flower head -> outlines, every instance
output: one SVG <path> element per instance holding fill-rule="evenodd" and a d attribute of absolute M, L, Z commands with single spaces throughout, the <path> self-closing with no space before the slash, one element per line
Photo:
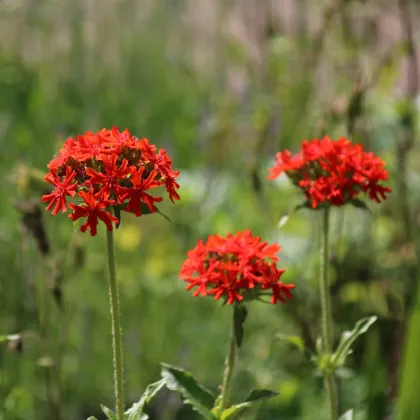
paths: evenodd
<path fill-rule="evenodd" d="M 52 193 L 43 196 L 41 200 L 48 203 L 47 210 L 52 210 L 53 215 L 67 211 L 67 197 L 78 199 L 77 203 L 70 203 L 68 207 L 74 211 L 68 216 L 73 220 L 86 217 L 86 221 L 80 228 L 84 232 L 89 228 L 92 236 L 96 235 L 99 220 L 103 222 L 110 231 L 114 224 L 120 221 L 109 212 L 114 205 L 137 216 L 145 213 L 145 205 L 148 213 L 158 211 L 153 203 L 162 201 L 163 197 L 150 195 L 147 191 L 160 187 L 165 187 L 171 201 L 179 200 L 179 196 L 175 190 L 180 187 L 175 181 L 180 172 L 172 170 L 172 162 L 164 149 L 159 150 L 146 139 L 139 139 L 131 135 L 127 129 L 121 132 L 115 126 L 111 130 L 103 129 L 96 133 L 88 132 L 75 138 L 67 139 L 56 157 L 47 165 L 49 172 L 44 179 L 54 186 Z"/>
<path fill-rule="evenodd" d="M 376 156 L 371 152 L 365 152 L 361 144 L 353 144 L 347 139 L 342 137 L 335 141 L 326 136 L 322 140 L 316 139 L 302 142 L 301 151 L 294 156 L 287 150 L 277 153 L 275 166 L 269 170 L 269 179 L 274 179 L 284 173 L 290 178 L 295 185 L 302 189 L 312 208 L 316 208 L 322 203 L 328 203 L 334 206 L 340 206 L 352 201 L 362 193 L 366 193 L 370 199 L 379 202 L 386 199 L 388 194 L 392 191 L 389 186 L 383 185 L 383 181 L 388 181 L 388 172 L 384 168 L 385 164 L 382 159 Z"/>
<path fill-rule="evenodd" d="M 209 236 L 207 242 L 198 241 L 196 247 L 188 252 L 188 257 L 183 264 L 179 277 L 188 283 L 186 290 L 195 289 L 193 296 L 201 296 L 212 295 L 216 300 L 223 297 L 229 305 L 237 301 L 241 301 L 245 298 L 252 299 L 268 293 L 264 290 L 271 290 L 271 303 L 284 302 L 292 297 L 290 290 L 294 288 L 294 284 L 285 284 L 279 281 L 286 269 L 279 269 L 275 266 L 278 259 L 277 254 L 280 250 L 280 246 L 262 241 L 260 237 L 254 237 L 248 229 L 235 235 L 229 234 L 225 238 L 218 235 Z"/>

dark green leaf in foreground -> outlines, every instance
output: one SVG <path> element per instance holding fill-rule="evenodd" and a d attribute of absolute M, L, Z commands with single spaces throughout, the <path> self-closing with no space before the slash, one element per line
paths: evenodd
<path fill-rule="evenodd" d="M 169 389 L 180 393 L 184 402 L 188 404 L 204 418 L 208 420 L 215 420 L 215 416 L 211 412 L 215 399 L 211 392 L 197 382 L 191 373 L 177 367 L 165 364 L 162 364 L 162 376 L 166 386 Z"/>

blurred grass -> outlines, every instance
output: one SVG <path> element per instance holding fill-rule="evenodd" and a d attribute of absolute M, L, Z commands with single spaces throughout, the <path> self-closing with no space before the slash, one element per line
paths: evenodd
<path fill-rule="evenodd" d="M 176 276 L 187 250 L 206 235 L 248 228 L 282 245 L 281 263 L 289 269 L 284 279 L 297 284 L 296 297 L 289 305 L 275 307 L 252 304 L 235 384 L 235 399 L 257 386 L 276 389 L 281 395 L 249 415 L 251 419 L 318 419 L 324 416 L 321 380 L 295 348 L 275 336 L 279 333 L 302 336 L 307 346 L 312 346 L 318 333 L 319 311 L 316 284 L 317 216 L 303 212 L 294 215 L 280 231 L 275 224 L 301 200 L 297 192 L 283 182 L 266 181 L 266 169 L 279 149 L 289 147 L 295 150 L 301 140 L 328 132 L 332 137 L 345 135 L 349 117 L 346 108 L 359 77 L 371 79 L 376 70 L 380 76 L 369 89 L 351 137 L 381 154 L 386 160 L 395 194 L 381 206 L 372 205 L 373 219 L 359 210 L 347 209 L 333 215 L 333 247 L 331 255 L 336 330 L 350 327 L 365 314 L 378 314 L 382 321 L 360 341 L 350 364 L 350 378 L 342 381 L 343 405 L 360 410 L 360 419 L 384 419 L 393 403 L 402 343 L 397 333 L 410 310 L 403 297 L 414 290 L 406 277 L 416 262 L 404 232 L 398 197 L 396 143 L 402 132 L 401 99 L 393 88 L 401 83 L 401 64 L 406 54 L 398 37 L 390 47 L 391 59 L 384 65 L 373 36 L 356 33 L 343 36 L 342 16 L 367 31 L 373 17 L 380 20 L 390 2 L 374 2 L 364 5 L 352 1 L 338 10 L 331 9 L 332 18 L 322 26 L 323 7 L 329 3 L 307 2 L 299 12 L 308 24 L 305 32 L 288 28 L 280 5 L 270 18 L 244 4 L 213 9 L 210 2 L 164 1 L 149 2 L 121 1 L 4 1 L 0 3 L 0 194 L 0 333 L 23 333 L 22 352 L 0 344 L 0 418 L 6 420 L 31 419 L 53 419 L 51 403 L 58 405 L 63 419 L 83 419 L 98 414 L 99 402 L 112 407 L 111 351 L 103 234 L 93 239 L 73 231 L 65 216 L 54 218 L 43 212 L 43 222 L 52 252 L 41 258 L 32 234 L 20 224 L 22 214 L 11 203 L 39 199 L 43 187 L 27 174 L 34 169 L 42 171 L 66 136 L 116 125 L 167 149 L 181 175 L 181 202 L 163 205 L 162 211 L 172 219 L 172 224 L 155 215 L 137 220 L 126 217 L 116 235 L 118 270 L 121 286 L 127 391 L 128 401 L 135 401 L 148 383 L 159 378 L 159 361 L 183 365 L 214 390 L 220 384 L 228 332 L 228 311 L 212 300 L 192 299 Z M 49 295 L 49 356 L 56 362 L 57 370 L 39 366 L 38 361 L 45 354 L 38 336 L 38 310 L 35 298 L 36 281 L 62 290 L 62 307 Z M 418 229 L 419 189 L 419 151 L 417 143 L 410 152 L 406 177 L 414 231 Z M 176 396 L 164 394 L 154 409 L 154 418 L 166 420 L 195 418 L 191 412 L 180 411 Z M 60 372 L 52 387 L 57 395 L 47 398 L 45 371 Z M 410 407 L 413 398 L 405 388 L 402 403 Z M 61 260 L 61 279 L 50 269 Z M 415 346 L 413 361 L 408 369 L 417 374 Z M 411 336 L 417 336 L 418 321 L 413 321 Z"/>

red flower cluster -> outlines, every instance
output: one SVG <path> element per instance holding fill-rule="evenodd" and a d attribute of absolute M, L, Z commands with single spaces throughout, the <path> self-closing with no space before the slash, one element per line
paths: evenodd
<path fill-rule="evenodd" d="M 161 202 L 162 198 L 149 195 L 147 191 L 164 185 L 171 201 L 180 199 L 176 191 L 179 187 L 176 180 L 180 172 L 172 170 L 172 162 L 164 149 L 158 150 L 144 138 L 140 140 L 130 134 L 127 129 L 121 132 L 115 126 L 111 130 L 103 129 L 95 134 L 91 132 L 66 140 L 58 155 L 48 165 L 49 171 L 44 180 L 54 185 L 52 194 L 44 195 L 41 200 L 48 203 L 47 210 L 52 210 L 52 215 L 67 211 L 67 197 L 75 198 L 76 194 L 81 204 L 70 203 L 68 207 L 74 211 L 69 216 L 74 222 L 80 218 L 88 218 L 80 228 L 83 233 L 89 228 L 92 236 L 96 235 L 99 219 L 104 222 L 108 230 L 112 230 L 112 223 L 118 223 L 118 219 L 109 212 L 110 207 L 118 205 L 125 211 L 133 213 L 138 217 L 145 212 L 156 212 L 155 202 Z"/>
<path fill-rule="evenodd" d="M 390 187 L 381 185 L 381 181 L 388 181 L 388 173 L 384 168 L 384 161 L 370 152 L 365 152 L 360 144 L 353 145 L 349 140 L 343 137 L 335 141 L 326 136 L 321 140 L 303 141 L 300 153 L 293 155 L 287 150 L 277 153 L 275 166 L 269 170 L 269 179 L 274 179 L 285 172 L 294 183 L 303 190 L 312 207 L 316 208 L 321 203 L 328 202 L 334 206 L 341 206 L 352 200 L 361 193 L 367 193 L 370 199 L 379 202 L 386 199 L 386 195 L 392 191 Z"/>
<path fill-rule="evenodd" d="M 243 300 L 245 292 L 250 292 L 247 296 L 258 297 L 265 290 L 271 290 L 271 303 L 274 304 L 278 301 L 284 302 L 292 297 L 290 290 L 295 288 L 294 284 L 284 284 L 278 280 L 286 269 L 277 269 L 276 264 L 278 260 L 277 254 L 280 250 L 280 246 L 261 241 L 260 237 L 253 237 L 250 230 L 239 232 L 235 235 L 229 234 L 224 238 L 217 235 L 210 236 L 205 244 L 201 239 L 193 250 L 188 252 L 188 259 L 184 262 L 180 272 L 180 278 L 189 283 L 186 290 L 197 287 L 192 296 L 199 296 L 214 295 L 214 299 L 225 298 L 228 304 Z"/>

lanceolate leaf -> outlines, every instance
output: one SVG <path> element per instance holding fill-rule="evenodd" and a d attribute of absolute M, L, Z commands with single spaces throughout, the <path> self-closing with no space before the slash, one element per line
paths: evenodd
<path fill-rule="evenodd" d="M 238 415 L 246 409 L 257 403 L 258 403 L 264 400 L 272 398 L 278 395 L 278 393 L 268 390 L 253 390 L 250 395 L 243 403 L 237 404 L 223 411 L 220 418 L 222 420 L 232 420 L 236 419 Z"/>
<path fill-rule="evenodd" d="M 144 412 L 150 402 L 155 396 L 165 385 L 165 380 L 163 379 L 159 381 L 148 385 L 145 391 L 138 402 L 136 403 L 129 409 L 125 412 L 124 417 L 125 420 L 148 420 L 149 416 Z"/>
<path fill-rule="evenodd" d="M 101 404 L 101 408 L 104 413 L 107 417 L 107 419 L 112 420 L 117 420 L 116 414 L 111 410 L 105 406 Z"/>
<path fill-rule="evenodd" d="M 372 212 L 370 208 L 369 208 L 365 202 L 359 199 L 354 199 L 350 201 L 350 204 L 357 208 L 367 211 L 371 214 L 372 214 Z"/>
<path fill-rule="evenodd" d="M 303 353 L 305 349 L 303 339 L 299 336 L 289 336 L 279 333 L 275 336 L 280 339 L 288 342 L 296 347 Z"/>
<path fill-rule="evenodd" d="M 163 213 L 155 206 L 156 211 L 152 212 L 148 206 L 148 205 L 141 201 L 140 206 L 140 210 L 142 215 L 148 215 L 152 214 L 157 213 L 164 217 L 164 218 L 170 222 L 171 222 L 171 219 Z M 121 218 L 121 212 L 126 206 L 127 208 L 127 204 L 120 204 L 115 206 L 114 207 L 114 211 L 115 215 L 119 220 L 120 222 Z M 118 223 L 117 227 L 118 227 L 120 223 Z"/>
<path fill-rule="evenodd" d="M 347 411 L 338 419 L 341 420 L 355 420 L 355 414 L 353 409 Z"/>
<path fill-rule="evenodd" d="M 244 323 L 247 317 L 248 313 L 247 309 L 245 305 L 238 304 L 234 304 L 234 331 L 236 343 L 237 347 L 240 348 L 242 344 L 243 340 L 244 332 Z"/>
<path fill-rule="evenodd" d="M 305 347 L 303 339 L 299 336 L 287 336 L 283 334 L 279 333 L 275 336 L 278 338 L 286 341 L 298 348 L 298 349 L 303 355 L 305 359 L 309 361 L 313 360 L 315 356 L 311 350 L 309 348 Z"/>
<path fill-rule="evenodd" d="M 341 337 L 340 342 L 336 351 L 332 356 L 331 360 L 332 364 L 335 368 L 342 366 L 344 364 L 347 357 L 351 351 L 351 347 L 355 341 L 358 337 L 366 332 L 373 323 L 377 320 L 377 316 L 370 316 L 362 319 L 357 322 L 352 330 L 343 332 Z"/>
<path fill-rule="evenodd" d="M 310 209 L 311 207 L 310 203 L 306 201 L 305 202 L 298 205 L 293 208 L 291 212 L 281 218 L 278 224 L 278 227 L 281 228 L 287 223 L 289 219 L 293 214 L 301 209 L 306 208 Z"/>
<path fill-rule="evenodd" d="M 117 205 L 113 207 L 114 212 L 115 216 L 118 220 L 118 224 L 117 222 L 116 227 L 117 230 L 120 225 L 121 221 L 121 210 L 122 206 L 121 205 Z"/>
<path fill-rule="evenodd" d="M 10 335 L 0 335 L 0 343 L 3 342 L 17 340 L 21 338 L 21 335 L 19 334 L 14 334 Z"/>
<path fill-rule="evenodd" d="M 193 409 L 199 413 L 204 418 L 208 420 L 215 420 L 215 416 L 211 412 L 215 399 L 211 392 L 197 382 L 191 373 L 170 365 L 162 364 L 162 376 L 166 386 L 169 389 L 180 393 L 185 403 L 191 405 Z"/>

